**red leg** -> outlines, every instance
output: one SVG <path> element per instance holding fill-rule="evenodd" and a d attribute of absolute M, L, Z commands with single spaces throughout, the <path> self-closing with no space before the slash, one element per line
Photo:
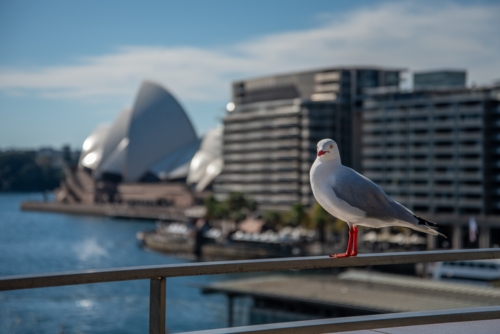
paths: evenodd
<path fill-rule="evenodd" d="M 353 242 L 352 249 L 350 255 L 351 256 L 357 256 L 358 252 L 357 248 L 357 244 L 358 228 L 355 226 L 353 226 Z"/>
<path fill-rule="evenodd" d="M 351 256 L 352 249 L 353 245 L 353 239 L 354 235 L 353 230 L 351 227 L 349 230 L 349 237 L 348 242 L 347 249 L 345 253 L 337 254 L 331 254 L 330 257 L 335 258 L 342 258 Z"/>

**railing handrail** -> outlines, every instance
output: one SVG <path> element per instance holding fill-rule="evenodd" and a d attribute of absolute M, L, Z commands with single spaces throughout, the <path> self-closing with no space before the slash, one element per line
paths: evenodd
<path fill-rule="evenodd" d="M 379 328 L 386 328 L 412 326 L 426 324 L 433 324 L 498 319 L 500 316 L 500 306 L 489 306 L 487 307 L 465 308 L 459 309 L 407 312 L 383 314 L 322 319 L 258 325 L 236 327 L 188 332 L 179 334 L 254 334 L 258 333 L 287 334 L 299 333 L 302 334 L 346 332 Z"/>
<path fill-rule="evenodd" d="M 460 250 L 384 253 L 359 255 L 355 257 L 332 259 L 326 256 L 301 257 L 254 260 L 227 261 L 196 263 L 117 268 L 56 273 L 0 277 L 0 291 L 48 287 L 83 284 L 131 280 L 164 278 L 186 276 L 255 272 L 293 270 L 365 266 L 400 264 L 427 262 L 456 261 L 490 259 L 500 259 L 500 249 L 496 248 L 489 249 Z"/>

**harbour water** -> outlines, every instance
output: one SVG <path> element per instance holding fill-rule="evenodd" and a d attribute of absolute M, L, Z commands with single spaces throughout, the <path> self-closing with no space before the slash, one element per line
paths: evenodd
<path fill-rule="evenodd" d="M 187 262 L 188 260 L 156 253 L 141 248 L 135 238 L 136 233 L 141 230 L 153 228 L 153 222 L 45 213 L 19 211 L 20 202 L 28 200 L 42 200 L 42 194 L 0 194 L 0 276 L 133 266 L 168 264 Z M 149 280 L 132 281 L 0 292 L 0 333 L 144 333 L 148 332 Z M 202 295 L 196 285 L 205 284 L 230 277 L 220 275 L 173 278 L 167 280 L 167 328 L 171 333 L 222 327 L 226 327 L 226 299 L 220 295 Z"/>

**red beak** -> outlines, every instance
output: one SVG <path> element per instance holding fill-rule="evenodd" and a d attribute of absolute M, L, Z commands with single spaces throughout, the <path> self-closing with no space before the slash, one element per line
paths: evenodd
<path fill-rule="evenodd" d="M 318 157 L 324 155 L 326 152 L 322 150 L 320 150 L 317 155 Z"/>

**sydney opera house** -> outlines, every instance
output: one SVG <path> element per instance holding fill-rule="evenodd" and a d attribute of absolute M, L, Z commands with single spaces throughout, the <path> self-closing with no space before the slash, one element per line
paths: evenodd
<path fill-rule="evenodd" d="M 99 125 L 84 141 L 78 167 L 69 171 L 66 179 L 56 193 L 58 202 L 89 204 L 100 203 L 148 204 L 164 206 L 189 207 L 196 203 L 196 193 L 202 193 L 210 187 L 213 180 L 221 171 L 223 166 L 222 153 L 222 126 L 208 131 L 202 139 L 199 138 L 188 116 L 178 102 L 166 89 L 155 83 L 146 81 L 141 85 L 132 108 L 123 110 L 111 125 Z"/>

